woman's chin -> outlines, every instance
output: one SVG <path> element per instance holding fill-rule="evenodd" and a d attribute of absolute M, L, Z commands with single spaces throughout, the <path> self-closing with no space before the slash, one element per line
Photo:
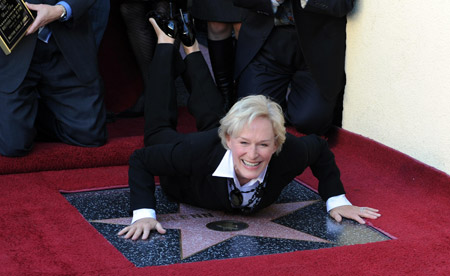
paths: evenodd
<path fill-rule="evenodd" d="M 254 179 L 256 178 L 260 175 L 260 171 L 258 170 L 251 170 L 245 169 L 245 171 L 241 171 L 241 175 L 240 178 L 242 179 L 246 179 L 246 182 L 251 181 L 249 180 Z"/>

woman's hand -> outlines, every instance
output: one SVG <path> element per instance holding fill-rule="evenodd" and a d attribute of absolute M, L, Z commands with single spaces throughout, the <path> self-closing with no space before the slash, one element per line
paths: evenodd
<path fill-rule="evenodd" d="M 360 223 L 361 224 L 365 224 L 365 222 L 363 218 L 376 219 L 382 215 L 378 213 L 380 211 L 379 210 L 368 207 L 361 207 L 350 205 L 343 205 L 345 206 L 341 206 L 334 208 L 330 210 L 329 215 L 338 222 L 341 222 L 343 217 L 354 220 Z"/>
<path fill-rule="evenodd" d="M 132 224 L 122 229 L 118 234 L 120 236 L 125 234 L 124 238 L 127 239 L 131 238 L 132 240 L 136 240 L 140 238 L 142 236 L 143 241 L 144 240 L 148 238 L 150 234 L 151 230 L 155 230 L 159 233 L 165 235 L 166 231 L 156 219 L 150 218 L 143 218 L 136 221 Z"/>

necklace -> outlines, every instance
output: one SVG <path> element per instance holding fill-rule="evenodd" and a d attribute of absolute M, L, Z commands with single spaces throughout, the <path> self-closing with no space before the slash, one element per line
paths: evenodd
<path fill-rule="evenodd" d="M 257 187 L 248 191 L 242 191 L 237 188 L 233 180 L 234 179 L 229 179 L 229 183 L 231 186 L 232 190 L 230 194 L 231 205 L 236 208 L 240 208 L 243 210 L 247 209 L 251 209 L 257 205 L 261 199 L 263 192 L 264 186 L 265 186 L 263 181 L 262 185 L 258 180 L 258 184 Z M 254 192 L 252 196 L 249 200 L 247 204 L 245 206 L 241 206 L 243 202 L 243 193 L 251 193 Z M 253 207 L 251 205 L 254 203 Z"/>

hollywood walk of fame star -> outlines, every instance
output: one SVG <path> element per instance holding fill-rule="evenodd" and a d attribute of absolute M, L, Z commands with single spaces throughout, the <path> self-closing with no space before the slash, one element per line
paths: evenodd
<path fill-rule="evenodd" d="M 325 240 L 285 226 L 272 222 L 272 221 L 318 201 L 317 200 L 299 202 L 274 204 L 254 214 L 248 216 L 229 214 L 219 211 L 213 211 L 195 207 L 184 204 L 179 204 L 179 213 L 165 214 L 158 215 L 158 220 L 166 229 L 180 229 L 181 249 L 182 259 L 189 257 L 203 250 L 239 235 L 265 237 L 308 241 L 330 243 L 330 241 Z M 225 229 L 228 231 L 221 231 L 213 230 L 207 227 L 208 223 L 226 221 L 231 222 L 231 225 L 242 224 L 249 226 L 244 229 Z M 125 218 L 118 218 L 90 221 L 92 222 L 125 225 L 129 225 L 131 221 L 131 217 Z"/>

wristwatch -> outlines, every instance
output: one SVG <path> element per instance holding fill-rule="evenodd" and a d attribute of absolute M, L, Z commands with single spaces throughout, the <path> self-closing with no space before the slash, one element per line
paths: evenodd
<path fill-rule="evenodd" d="M 65 7 L 62 5 L 58 5 L 61 6 L 63 8 L 63 12 L 60 16 L 60 21 L 65 21 L 67 16 L 67 12 Z"/>

